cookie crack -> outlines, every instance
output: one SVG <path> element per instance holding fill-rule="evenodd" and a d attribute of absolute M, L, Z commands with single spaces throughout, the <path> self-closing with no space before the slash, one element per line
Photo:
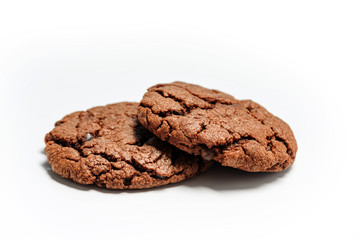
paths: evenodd
<path fill-rule="evenodd" d="M 271 130 L 273 134 L 270 136 L 265 137 L 268 139 L 267 148 L 268 149 L 272 151 L 272 146 L 271 139 L 275 139 L 276 141 L 280 142 L 285 145 L 286 149 L 287 149 L 286 153 L 293 159 L 295 158 L 293 152 L 290 148 L 288 144 L 285 139 L 284 139 L 279 136 L 277 131 L 272 127 L 270 127 Z M 260 119 L 255 115 L 252 112 L 253 108 L 249 106 L 245 108 L 248 110 L 250 116 L 251 116 L 256 120 L 262 124 L 262 125 L 267 126 L 264 122 L 264 121 Z"/>
<path fill-rule="evenodd" d="M 184 116 L 184 115 L 189 113 L 194 109 L 201 109 L 203 110 L 212 109 L 215 107 L 215 103 L 211 103 L 210 101 L 205 101 L 211 105 L 211 107 L 206 107 L 194 106 L 192 107 L 185 104 L 183 100 L 176 97 L 175 95 L 168 93 L 167 92 L 165 96 L 165 91 L 161 89 L 157 89 L 153 91 L 159 94 L 163 97 L 165 98 L 169 98 L 180 104 L 185 111 L 186 112 L 176 112 L 172 111 L 172 114 L 176 115 L 180 115 Z M 196 97 L 198 97 L 197 96 L 188 91 L 189 93 Z M 169 111 L 165 112 L 168 114 L 170 112 L 171 114 L 171 111 Z M 184 89 L 185 90 L 187 91 L 188 90 Z"/>
<path fill-rule="evenodd" d="M 270 167 L 265 170 L 267 171 L 271 171 L 275 169 L 279 166 L 281 166 L 284 170 L 286 168 L 286 164 L 288 161 L 289 160 L 285 160 L 285 161 L 281 163 L 277 163 Z"/>
<path fill-rule="evenodd" d="M 169 178 L 176 174 L 177 173 L 170 174 L 172 175 L 167 177 L 165 176 L 159 176 L 154 169 L 150 169 L 136 161 L 133 157 L 131 160 L 131 164 L 130 165 L 137 171 L 141 173 L 148 173 L 150 177 L 157 178 L 166 179 L 164 178 Z M 155 163 L 160 159 L 163 154 L 163 152 L 161 155 L 157 157 L 153 163 Z"/>
<path fill-rule="evenodd" d="M 98 155 L 105 159 L 106 160 L 111 163 L 112 162 L 117 162 L 118 160 L 116 157 L 109 155 L 105 153 L 100 153 L 98 154 L 92 154 L 94 155 Z"/>
<path fill-rule="evenodd" d="M 78 152 L 79 153 L 81 157 L 85 157 L 85 156 L 81 150 L 81 145 L 82 147 L 83 141 L 79 139 L 78 139 L 76 143 L 67 142 L 66 140 L 62 139 L 57 139 L 55 138 L 50 134 L 52 138 L 51 141 L 52 141 L 56 144 L 62 147 L 66 147 L 71 148 Z"/>
<path fill-rule="evenodd" d="M 159 156 L 154 159 L 153 163 L 157 163 L 161 158 L 164 154 L 163 151 Z"/>
<path fill-rule="evenodd" d="M 166 122 L 169 127 L 169 132 L 167 136 L 166 137 L 165 141 L 169 141 L 167 140 L 169 139 L 171 135 L 174 130 L 174 129 L 168 120 L 164 119 L 163 120 L 161 124 L 162 126 L 163 122 Z M 159 129 L 158 127 L 157 131 Z"/>
<path fill-rule="evenodd" d="M 182 86 L 176 85 L 175 86 L 180 88 L 186 91 L 192 95 L 210 104 L 214 106 L 217 102 L 218 103 L 226 105 L 232 105 L 233 103 L 222 101 L 219 99 L 213 98 L 215 99 L 211 100 L 205 97 L 201 97 L 201 96 L 193 92 Z"/>
<path fill-rule="evenodd" d="M 274 135 L 276 141 L 280 142 L 285 145 L 285 146 L 287 150 L 286 152 L 293 160 L 295 157 L 292 150 L 290 149 L 288 144 L 285 139 L 281 138 L 276 132 Z"/>
<path fill-rule="evenodd" d="M 239 145 L 243 151 L 245 155 L 249 157 L 251 159 L 253 159 L 250 154 L 248 154 L 244 146 L 243 145 Z"/>
<path fill-rule="evenodd" d="M 123 184 L 126 186 L 130 186 L 132 183 L 132 181 L 135 177 L 140 176 L 144 174 L 147 174 L 152 178 L 158 179 L 165 180 L 172 178 L 175 175 L 179 175 L 183 173 L 184 169 L 176 173 L 174 173 L 169 176 L 161 176 L 157 175 L 155 171 L 153 170 L 148 169 L 139 163 L 133 158 L 131 159 L 131 163 L 128 164 L 133 167 L 137 172 L 130 176 L 126 178 L 124 178 Z M 158 157 L 159 160 L 162 155 L 162 154 Z"/>
<path fill-rule="evenodd" d="M 164 91 L 160 89 L 154 91 L 159 94 L 163 97 L 165 98 L 169 98 L 180 104 L 185 111 L 186 112 L 180 111 L 182 112 L 178 112 L 171 110 L 164 113 L 168 116 L 169 112 L 170 113 L 174 115 L 180 115 L 184 116 L 184 114 L 190 112 L 190 107 L 185 104 L 181 99 L 176 98 L 176 96 L 169 94 L 165 95 Z"/>
<path fill-rule="evenodd" d="M 262 124 L 262 125 L 267 126 L 264 122 L 264 121 L 260 119 L 253 114 L 252 112 L 253 108 L 249 106 L 245 107 L 249 114 L 249 115 Z"/>
<path fill-rule="evenodd" d="M 204 131 L 206 130 L 206 125 L 204 123 L 200 123 L 200 130 L 196 133 L 199 134 Z"/>
<path fill-rule="evenodd" d="M 168 116 L 175 115 L 179 115 L 184 116 L 183 113 L 180 113 L 173 110 L 163 111 L 164 112 L 155 113 L 153 109 L 152 108 L 153 106 L 145 104 L 145 103 L 142 102 L 138 105 L 140 106 L 151 110 L 151 111 L 154 115 L 158 115 L 159 117 L 164 118 Z"/>
<path fill-rule="evenodd" d="M 261 143 L 258 140 L 253 137 L 249 135 L 245 135 L 243 136 L 242 136 L 238 139 L 234 139 L 233 137 L 232 141 L 226 144 L 221 145 L 217 145 L 212 148 L 209 148 L 215 150 L 219 150 L 221 154 L 228 148 L 233 145 L 236 144 L 240 146 L 240 147 L 244 147 L 242 145 L 243 141 L 245 144 L 245 141 L 255 141 L 259 143 Z"/>
<path fill-rule="evenodd" d="M 160 116 L 162 119 L 160 125 L 155 128 L 155 129 L 153 130 L 157 132 L 162 126 L 165 122 L 166 122 L 169 127 L 169 133 L 165 136 L 167 137 L 161 140 L 165 141 L 169 141 L 167 140 L 169 139 L 171 134 L 174 130 L 174 129 L 171 124 L 170 124 L 168 120 L 164 119 L 166 117 L 162 117 L 162 116 L 155 113 L 151 107 L 152 106 L 145 106 L 144 104 L 140 103 L 140 107 L 141 106 L 150 110 L 152 114 Z M 148 124 L 150 123 L 148 122 L 150 121 L 146 120 Z"/>

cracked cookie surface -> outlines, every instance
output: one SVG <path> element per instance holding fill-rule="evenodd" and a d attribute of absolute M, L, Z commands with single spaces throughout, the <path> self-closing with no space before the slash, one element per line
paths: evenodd
<path fill-rule="evenodd" d="M 182 150 L 194 155 L 198 155 L 207 160 L 214 160 L 219 162 L 224 166 L 228 166 L 252 172 L 277 172 L 288 168 L 295 160 L 297 145 L 293 132 L 287 124 L 279 118 L 273 115 L 260 105 L 250 100 L 237 100 L 233 97 L 220 91 L 207 89 L 200 86 L 181 82 L 176 82 L 168 84 L 158 84 L 148 89 L 139 105 L 138 116 L 140 123 L 157 136 Z"/>
<path fill-rule="evenodd" d="M 55 128 L 45 136 L 45 152 L 53 171 L 62 177 L 71 179 L 76 182 L 83 184 L 95 184 L 99 186 L 114 189 L 140 189 L 160 186 L 181 181 L 206 170 L 212 164 L 198 157 L 190 155 L 162 141 L 140 125 L 136 117 L 138 104 L 124 102 L 94 108 L 84 111 L 75 112 L 66 116 L 55 124 Z"/>

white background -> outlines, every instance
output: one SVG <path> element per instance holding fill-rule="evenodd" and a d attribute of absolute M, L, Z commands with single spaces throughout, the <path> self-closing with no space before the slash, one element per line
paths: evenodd
<path fill-rule="evenodd" d="M 7 239 L 179 239 L 360 239 L 359 220 L 359 167 L 359 132 L 360 28 L 359 1 L 176 1 L 0 1 L 0 148 L 1 156 L 0 239 Z M 142 191 L 113 191 L 79 185 L 54 175 L 50 170 L 43 152 L 45 134 L 52 129 L 54 122 L 71 112 L 118 101 L 139 101 L 147 88 L 156 83 L 168 82 L 181 80 L 225 91 L 240 99 L 253 99 L 290 124 L 298 141 L 299 148 L 295 164 L 286 172 L 271 174 L 251 174 L 226 168 L 216 168 L 196 178 L 166 187 Z"/>

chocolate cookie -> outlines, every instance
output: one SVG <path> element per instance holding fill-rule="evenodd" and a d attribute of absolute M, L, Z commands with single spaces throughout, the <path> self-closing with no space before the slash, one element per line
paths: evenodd
<path fill-rule="evenodd" d="M 292 131 L 287 124 L 258 104 L 250 100 L 237 100 L 231 96 L 216 90 L 207 89 L 200 86 L 181 82 L 175 82 L 168 84 L 159 84 L 148 89 L 143 98 L 138 109 L 138 118 L 141 124 L 157 136 L 182 150 L 195 155 L 199 155 L 208 160 L 214 159 L 224 165 L 252 172 L 275 172 L 283 170 L 290 166 L 294 161 L 297 149 L 296 141 Z"/>
<path fill-rule="evenodd" d="M 139 189 L 155 187 L 177 182 L 193 176 L 207 169 L 211 164 L 204 162 L 198 157 L 193 156 L 179 150 L 167 143 L 160 140 L 139 124 L 136 118 L 138 103 L 118 103 L 105 106 L 92 108 L 86 111 L 75 112 L 66 116 L 55 124 L 55 128 L 45 136 L 46 147 L 45 152 L 54 172 L 61 176 L 82 184 L 95 184 L 101 187 L 116 189 Z"/>

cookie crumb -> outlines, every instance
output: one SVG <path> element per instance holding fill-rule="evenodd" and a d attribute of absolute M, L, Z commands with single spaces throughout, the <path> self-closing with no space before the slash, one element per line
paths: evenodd
<path fill-rule="evenodd" d="M 210 149 L 202 149 L 201 152 L 201 157 L 205 160 L 209 161 L 213 159 L 214 155 L 214 152 Z"/>
<path fill-rule="evenodd" d="M 93 136 L 89 133 L 87 133 L 86 136 L 85 141 L 89 141 L 93 139 Z"/>

